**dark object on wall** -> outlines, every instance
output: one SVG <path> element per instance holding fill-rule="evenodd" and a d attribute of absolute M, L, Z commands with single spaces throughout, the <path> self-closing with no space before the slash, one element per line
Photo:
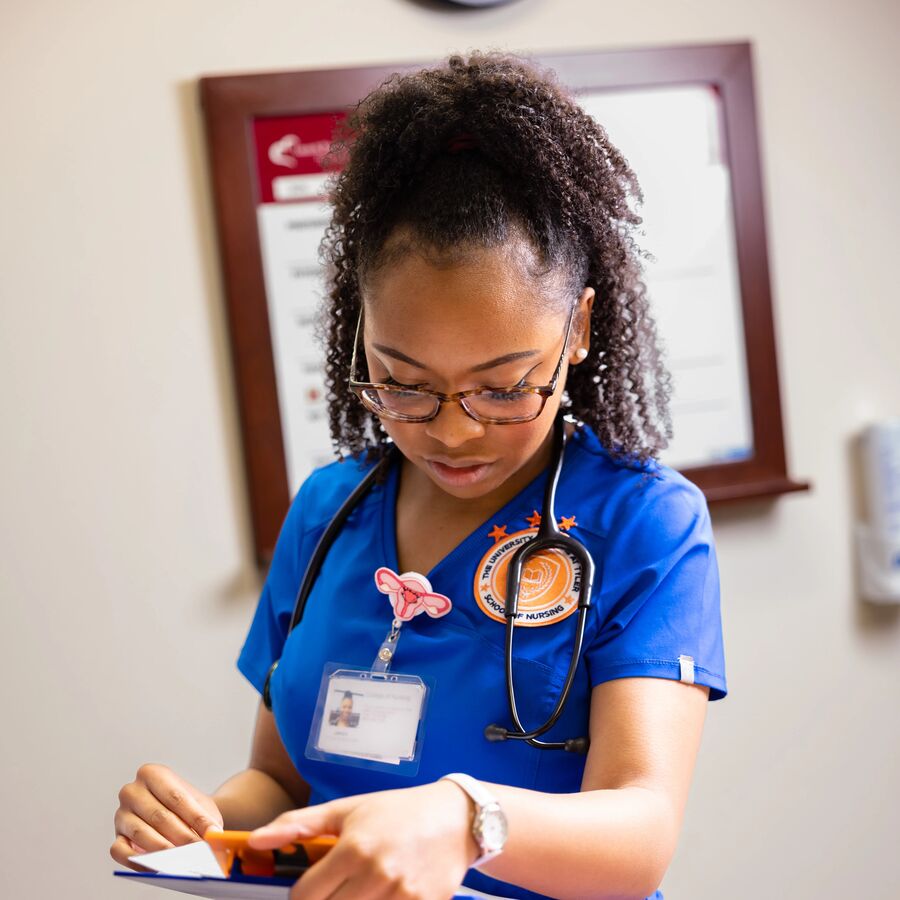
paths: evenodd
<path fill-rule="evenodd" d="M 326 147 L 331 128 L 347 109 L 392 73 L 414 71 L 430 62 L 389 66 L 204 77 L 199 82 L 209 157 L 256 552 L 260 563 L 268 563 L 284 516 L 299 477 L 285 446 L 304 438 L 303 425 L 284 421 L 307 399 L 312 423 L 320 397 L 315 386 L 302 386 L 303 396 L 278 397 L 295 374 L 275 350 L 279 309 L 267 295 L 266 264 L 269 268 L 269 294 L 273 293 L 272 247 L 266 245 L 267 213 L 310 199 L 298 173 L 321 173 L 300 148 Z M 735 44 L 536 56 L 537 64 L 555 69 L 562 84 L 594 102 L 600 95 L 693 85 L 709 87 L 716 95 L 733 239 L 736 329 L 742 387 L 747 440 L 733 452 L 722 451 L 679 468 L 702 488 L 711 503 L 777 495 L 809 487 L 788 477 L 784 447 L 762 197 L 750 45 Z M 292 133 L 272 140 L 274 126 L 289 122 L 308 130 L 311 139 Z M 299 218 L 286 224 L 299 235 L 308 223 Z M 294 264 L 298 278 L 310 274 L 310 265 Z M 269 171 L 280 166 L 294 173 L 282 176 Z M 301 392 L 297 378 L 289 391 Z"/>
<path fill-rule="evenodd" d="M 450 3 L 456 5 L 460 5 L 470 7 L 485 7 L 503 5 L 515 1 L 513 0 L 444 0 L 444 2 Z"/>

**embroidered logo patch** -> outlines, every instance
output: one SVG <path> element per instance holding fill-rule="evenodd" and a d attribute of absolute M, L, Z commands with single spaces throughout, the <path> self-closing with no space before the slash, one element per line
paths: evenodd
<path fill-rule="evenodd" d="M 548 625 L 566 618 L 576 610 L 580 589 L 580 573 L 576 565 L 568 555 L 558 550 L 549 550 L 531 557 L 523 569 L 519 596 L 517 624 L 531 627 Z M 496 621 L 505 623 L 506 580 L 509 561 L 516 550 L 535 535 L 538 528 L 531 528 L 506 535 L 505 528 L 496 528 L 490 536 L 497 541 L 485 554 L 477 567 L 474 582 L 474 594 L 477 604 L 485 614 Z"/>

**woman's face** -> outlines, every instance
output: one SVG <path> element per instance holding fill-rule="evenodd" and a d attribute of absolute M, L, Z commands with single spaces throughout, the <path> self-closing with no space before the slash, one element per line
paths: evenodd
<path fill-rule="evenodd" d="M 547 294 L 527 274 L 522 261 L 528 247 L 522 243 L 509 249 L 476 250 L 452 264 L 438 266 L 415 251 L 406 253 L 378 270 L 364 291 L 364 347 L 371 381 L 391 381 L 451 393 L 484 386 L 504 388 L 522 383 L 541 387 L 549 383 L 562 353 L 568 312 L 575 297 L 560 303 L 560 296 Z M 576 350 L 588 347 L 588 321 L 594 291 L 587 287 L 580 297 L 556 391 L 535 421 L 502 425 L 481 423 L 468 416 L 459 403 L 443 403 L 435 419 L 426 423 L 408 423 L 382 418 L 383 426 L 405 457 L 439 489 L 459 499 L 486 498 L 518 473 L 521 485 L 538 473 L 529 464 L 545 446 L 560 402 L 569 363 L 577 362 Z"/>

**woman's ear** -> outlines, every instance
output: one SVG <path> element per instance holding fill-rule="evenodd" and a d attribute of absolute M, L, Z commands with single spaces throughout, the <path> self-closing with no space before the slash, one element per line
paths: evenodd
<path fill-rule="evenodd" d="M 595 289 L 589 286 L 584 288 L 576 304 L 578 308 L 575 314 L 576 318 L 571 340 L 569 358 L 570 365 L 576 365 L 584 361 L 589 354 L 590 344 L 590 328 L 592 308 L 595 297 Z"/>

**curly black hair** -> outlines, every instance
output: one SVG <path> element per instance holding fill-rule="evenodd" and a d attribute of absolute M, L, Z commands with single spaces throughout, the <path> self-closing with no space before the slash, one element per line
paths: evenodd
<path fill-rule="evenodd" d="M 330 431 L 336 452 L 383 454 L 386 436 L 378 421 L 347 388 L 356 324 L 368 277 L 409 247 L 397 235 L 410 235 L 423 252 L 447 257 L 467 248 L 503 246 L 518 232 L 528 239 L 543 267 L 534 277 L 554 277 L 571 303 L 587 285 L 595 288 L 589 357 L 569 371 L 561 408 L 578 420 L 591 426 L 613 458 L 622 463 L 642 465 L 659 454 L 671 437 L 670 376 L 664 366 L 642 276 L 642 255 L 631 233 L 642 220 L 634 209 L 644 200 L 634 172 L 603 130 L 559 84 L 555 74 L 521 58 L 496 52 L 473 52 L 467 59 L 453 54 L 443 65 L 391 76 L 354 107 L 337 136 L 331 153 L 345 162 L 328 190 L 334 212 L 320 248 L 328 283 L 324 325 Z"/>

